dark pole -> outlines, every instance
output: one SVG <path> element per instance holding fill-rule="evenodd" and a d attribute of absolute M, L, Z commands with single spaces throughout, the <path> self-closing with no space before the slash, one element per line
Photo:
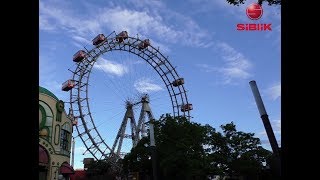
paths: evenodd
<path fill-rule="evenodd" d="M 251 87 L 255 100 L 256 103 L 262 120 L 268 137 L 270 143 L 274 154 L 278 156 L 279 154 L 279 149 L 278 144 L 276 140 L 275 136 L 266 111 L 261 97 L 257 86 L 255 81 L 250 81 L 249 83 Z"/>
<path fill-rule="evenodd" d="M 154 127 L 153 123 L 154 119 L 151 119 L 150 122 L 149 126 L 150 130 L 150 146 L 152 162 L 153 174 L 153 180 L 157 180 L 157 169 L 156 152 L 155 144 L 154 133 Z"/>
<path fill-rule="evenodd" d="M 250 85 L 259 111 L 260 115 L 266 131 L 271 147 L 275 157 L 277 166 L 276 169 L 277 169 L 279 174 L 280 174 L 280 163 L 281 165 L 280 156 L 279 147 L 277 142 L 269 119 L 266 111 L 261 97 L 256 83 L 254 80 L 249 82 Z"/>

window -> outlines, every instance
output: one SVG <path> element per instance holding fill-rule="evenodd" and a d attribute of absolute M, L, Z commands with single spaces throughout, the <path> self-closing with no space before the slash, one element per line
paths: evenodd
<path fill-rule="evenodd" d="M 51 138 L 52 128 L 53 114 L 51 109 L 45 102 L 41 101 L 39 101 L 39 131 L 42 131 L 40 130 L 45 129 L 47 132 L 47 134 L 45 138 L 50 142 L 53 140 Z"/>
<path fill-rule="evenodd" d="M 69 142 L 68 141 L 70 134 L 68 131 L 62 129 L 61 132 L 61 143 L 60 145 L 61 149 L 65 150 L 69 150 L 68 147 Z"/>
<path fill-rule="evenodd" d="M 71 142 L 70 144 L 71 136 L 71 128 L 70 124 L 66 123 L 62 126 L 61 131 L 61 137 L 60 135 L 61 140 L 60 144 L 61 152 L 64 154 L 69 155 L 70 153 L 70 146 Z"/>

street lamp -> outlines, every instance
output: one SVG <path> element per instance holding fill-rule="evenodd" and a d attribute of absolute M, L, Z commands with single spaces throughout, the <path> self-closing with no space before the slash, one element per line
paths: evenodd
<path fill-rule="evenodd" d="M 155 145 L 154 132 L 154 119 L 151 119 L 149 124 L 150 134 L 150 143 L 151 157 L 152 161 L 153 175 L 153 179 L 156 180 L 157 180 L 157 170 L 156 151 Z"/>

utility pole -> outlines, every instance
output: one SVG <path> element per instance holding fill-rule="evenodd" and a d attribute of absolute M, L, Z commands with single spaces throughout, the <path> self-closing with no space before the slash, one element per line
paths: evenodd
<path fill-rule="evenodd" d="M 252 81 L 249 82 L 258 109 L 263 123 L 269 140 L 271 146 L 275 159 L 276 163 L 276 167 L 275 168 L 277 172 L 277 174 L 281 175 L 281 164 L 279 148 L 278 144 L 273 131 L 265 108 L 261 97 L 256 83 L 253 79 Z"/>

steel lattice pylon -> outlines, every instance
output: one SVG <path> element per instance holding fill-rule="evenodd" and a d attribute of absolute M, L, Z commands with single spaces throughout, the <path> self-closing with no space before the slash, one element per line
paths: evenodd
<path fill-rule="evenodd" d="M 70 113 L 76 118 L 80 119 L 76 127 L 78 135 L 84 144 L 88 152 L 96 159 L 118 159 L 121 152 L 121 143 L 119 143 L 125 136 L 133 138 L 133 146 L 135 146 L 141 137 L 145 136 L 146 132 L 145 125 L 145 115 L 147 114 L 149 119 L 154 119 L 149 105 L 149 101 L 147 96 L 142 97 L 141 101 L 142 107 L 137 126 L 134 117 L 131 111 L 134 104 L 127 103 L 127 110 L 120 128 L 112 148 L 107 144 L 98 131 L 90 110 L 88 93 L 90 76 L 93 66 L 100 56 L 111 51 L 126 51 L 141 58 L 153 68 L 162 80 L 166 88 L 169 95 L 172 107 L 172 112 L 173 116 L 183 116 L 190 118 L 190 108 L 182 111 L 181 107 L 189 104 L 185 88 L 183 84 L 173 84 L 173 82 L 181 79 L 176 70 L 164 55 L 159 50 L 151 45 L 143 49 L 138 45 L 144 41 L 136 37 L 128 37 L 120 41 L 116 33 L 117 32 L 112 32 L 103 42 L 91 49 L 86 49 L 86 57 L 81 61 L 76 63 L 76 68 L 72 70 L 68 69 L 73 73 L 72 81 L 76 83 L 70 91 Z M 123 129 L 129 118 L 132 126 L 132 134 L 128 135 L 124 134 Z"/>

